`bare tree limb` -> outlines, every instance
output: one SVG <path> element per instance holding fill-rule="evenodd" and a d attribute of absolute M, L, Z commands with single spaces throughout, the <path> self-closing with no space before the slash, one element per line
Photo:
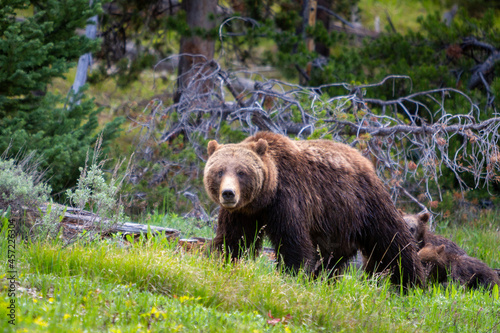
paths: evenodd
<path fill-rule="evenodd" d="M 429 211 L 429 209 L 416 198 L 408 192 L 405 188 L 400 185 L 397 185 L 397 188 L 400 190 L 409 198 L 416 204 L 424 211 Z"/>
<path fill-rule="evenodd" d="M 491 126 L 500 123 L 500 117 L 494 117 L 480 123 L 463 125 L 454 125 L 444 126 L 440 123 L 436 123 L 432 125 L 423 125 L 419 126 L 411 125 L 399 125 L 383 127 L 382 128 L 378 127 L 363 126 L 359 124 L 347 121 L 342 121 L 333 119 L 331 120 L 325 120 L 325 122 L 330 123 L 332 122 L 351 127 L 350 131 L 344 132 L 347 135 L 356 135 L 368 133 L 373 136 L 386 136 L 399 133 L 414 134 L 435 134 L 444 132 L 447 133 L 457 133 L 465 137 L 470 137 L 471 135 L 469 131 L 480 131 Z"/>
<path fill-rule="evenodd" d="M 491 54 L 483 63 L 477 66 L 473 69 L 473 73 L 469 81 L 468 86 L 469 89 L 473 89 L 481 83 L 483 83 L 483 76 L 492 72 L 496 63 L 500 60 L 500 51 L 496 50 L 491 53 Z M 489 90 L 489 87 L 486 83 L 485 87 Z"/>
<path fill-rule="evenodd" d="M 318 5 L 317 8 L 319 10 L 325 11 L 327 13 L 332 16 L 333 16 L 347 26 L 353 29 L 355 29 L 355 28 L 350 22 L 346 20 L 336 13 L 329 9 L 321 5 Z"/>
<path fill-rule="evenodd" d="M 477 49 L 485 51 L 489 54 L 487 58 L 482 63 L 477 59 L 473 58 L 480 63 L 472 69 L 472 74 L 469 80 L 468 85 L 468 89 L 474 89 L 482 83 L 489 94 L 494 95 L 490 88 L 485 78 L 485 76 L 492 73 L 496 63 L 500 60 L 500 50 L 492 45 L 484 42 L 479 41 L 474 37 L 466 37 L 460 45 L 463 50 L 470 49 Z"/>

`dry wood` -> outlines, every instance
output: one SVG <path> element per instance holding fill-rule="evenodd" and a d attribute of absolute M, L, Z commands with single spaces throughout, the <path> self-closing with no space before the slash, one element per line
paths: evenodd
<path fill-rule="evenodd" d="M 102 231 L 104 235 L 110 235 L 120 233 L 124 236 L 129 235 L 135 236 L 146 235 L 156 236 L 162 234 L 169 238 L 178 238 L 180 235 L 180 231 L 175 229 L 165 227 L 153 226 L 131 222 L 113 223 L 109 220 L 103 219 L 97 215 L 91 212 L 72 207 L 62 207 L 65 209 L 61 223 L 64 229 L 69 229 L 74 232 L 93 231 L 97 230 Z M 39 208 L 43 213 L 47 213 L 47 204 Z M 104 225 L 107 227 L 102 227 Z"/>

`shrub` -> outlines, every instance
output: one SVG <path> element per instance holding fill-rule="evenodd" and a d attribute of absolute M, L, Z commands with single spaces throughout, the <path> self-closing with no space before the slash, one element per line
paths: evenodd
<path fill-rule="evenodd" d="M 14 159 L 6 159 L 0 156 L 0 211 L 6 212 L 10 209 L 11 219 L 14 221 L 16 232 L 26 232 L 20 222 L 28 210 L 35 213 L 38 211 L 38 207 L 48 200 L 51 189 L 49 185 L 42 181 L 43 173 L 38 172 L 36 168 L 38 164 L 33 158 L 34 154 L 28 154 L 26 157 L 17 161 Z"/>

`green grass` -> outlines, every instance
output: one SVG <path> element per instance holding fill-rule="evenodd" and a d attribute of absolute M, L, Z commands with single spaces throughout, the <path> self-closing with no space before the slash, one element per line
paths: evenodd
<path fill-rule="evenodd" d="M 443 221 L 437 224 L 436 229 L 436 233 L 440 234 L 452 240 L 465 250 L 469 255 L 477 258 L 483 261 L 493 268 L 500 268 L 500 212 L 490 210 L 479 214 L 479 217 L 463 224 L 459 224 L 453 223 L 453 219 Z"/>
<path fill-rule="evenodd" d="M 145 222 L 151 225 L 172 228 L 181 231 L 181 238 L 199 237 L 210 238 L 214 238 L 214 230 L 211 222 L 206 222 L 192 218 L 187 219 L 182 217 L 177 214 L 173 213 L 163 214 L 159 214 L 155 213 L 145 217 Z"/>
<path fill-rule="evenodd" d="M 450 8 L 443 8 L 438 2 L 429 0 L 415 1 L 387 0 L 360 0 L 359 7 L 361 10 L 361 19 L 363 26 L 369 29 L 374 29 L 374 22 L 377 15 L 380 19 L 380 29 L 383 33 L 389 24 L 387 19 L 387 15 L 389 16 L 397 32 L 404 34 L 409 30 L 419 31 L 420 26 L 417 22 L 417 17 L 432 14 L 437 11 L 443 12 Z"/>
<path fill-rule="evenodd" d="M 175 85 L 176 74 L 164 72 L 155 72 L 151 69 L 142 72 L 137 80 L 124 87 L 117 86 L 116 79 L 109 77 L 96 83 L 91 84 L 86 94 L 90 97 L 95 98 L 96 104 L 105 108 L 102 121 L 108 120 L 106 117 L 110 118 L 115 115 L 121 115 L 131 113 L 138 113 L 142 112 L 147 103 L 154 97 L 158 97 L 163 95 L 167 89 Z M 76 72 L 76 67 L 69 70 L 65 79 L 59 78 L 54 79 L 49 88 L 51 92 L 58 93 L 63 95 L 67 94 L 73 83 Z"/>
<path fill-rule="evenodd" d="M 66 248 L 54 243 L 18 243 L 16 250 L 19 287 L 16 292 L 17 319 L 15 328 L 6 323 L 9 277 L 0 273 L 0 331 L 39 332 L 143 332 L 151 331 L 184 332 L 307 332 L 327 331 L 414 332 L 473 332 L 498 331 L 500 327 L 500 302 L 497 292 L 469 291 L 452 284 L 446 288 L 433 284 L 424 289 L 412 289 L 403 295 L 385 279 L 367 278 L 361 271 L 351 270 L 334 281 L 321 279 L 313 281 L 302 275 L 292 276 L 278 271 L 266 257 L 260 257 L 256 260 L 242 260 L 236 264 L 225 264 L 217 256 L 210 257 L 196 253 L 186 253 L 176 248 L 175 243 L 157 238 L 149 241 L 139 242 L 125 249 L 112 240 L 89 244 L 78 244 Z M 489 215 L 481 217 L 482 222 L 455 230 L 459 244 L 469 250 L 478 248 L 483 260 L 491 265 L 498 263 L 499 223 L 498 218 L 485 222 Z M 269 313 L 276 318 L 285 318 L 275 325 L 269 323 Z M 6 242 L 1 241 L 1 259 L 6 257 Z"/>

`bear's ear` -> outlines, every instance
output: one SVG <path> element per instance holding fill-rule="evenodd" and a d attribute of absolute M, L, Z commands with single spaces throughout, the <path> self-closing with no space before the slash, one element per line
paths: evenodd
<path fill-rule="evenodd" d="M 421 213 L 419 214 L 419 218 L 420 222 L 422 222 L 424 224 L 428 223 L 428 222 L 430 218 L 430 213 L 428 212 L 424 212 L 426 213 Z"/>
<path fill-rule="evenodd" d="M 211 140 L 208 144 L 207 150 L 208 154 L 208 156 L 210 156 L 221 146 L 215 140 Z"/>
<path fill-rule="evenodd" d="M 259 155 L 261 156 L 265 154 L 268 148 L 268 142 L 262 138 L 258 140 L 255 146 L 255 152 Z"/>
<path fill-rule="evenodd" d="M 440 254 L 444 251 L 445 247 L 445 244 L 443 244 L 441 245 L 436 248 L 436 252 L 439 254 Z"/>

